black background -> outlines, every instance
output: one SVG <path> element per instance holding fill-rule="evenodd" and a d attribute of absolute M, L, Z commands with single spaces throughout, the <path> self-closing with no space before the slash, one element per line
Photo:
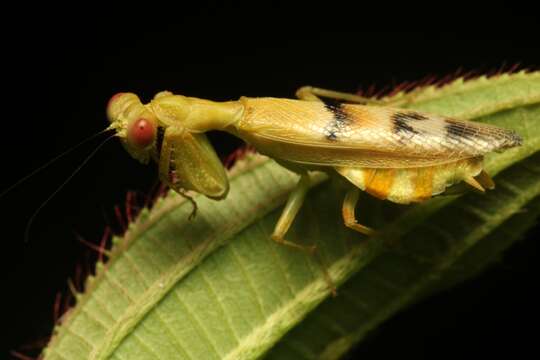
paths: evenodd
<path fill-rule="evenodd" d="M 535 17 L 514 14 L 505 7 L 494 11 L 505 19 L 503 26 L 489 14 L 480 15 L 489 20 L 480 33 L 434 33 L 430 29 L 456 29 L 462 19 L 455 15 L 451 20 L 454 26 L 434 26 L 438 21 L 423 24 L 424 33 L 403 32 L 343 33 L 319 32 L 331 26 L 325 21 L 305 15 L 298 23 L 287 6 L 243 8 L 207 3 L 174 13 L 165 8 L 154 8 L 155 14 L 142 7 L 132 14 L 126 11 L 110 14 L 108 8 L 73 10 L 68 16 L 49 8 L 47 15 L 34 8 L 32 18 L 19 11 L 17 25 L 3 29 L 4 95 L 1 148 L 3 189 L 70 146 L 106 127 L 105 106 L 109 96 L 119 91 L 133 91 L 147 101 L 158 91 L 166 89 L 187 95 L 217 100 L 235 99 L 241 95 L 291 97 L 298 86 L 309 84 L 345 91 L 354 91 L 374 85 L 379 88 L 432 75 L 442 77 L 461 68 L 483 73 L 520 62 L 525 67 L 538 67 L 540 58 Z M 76 239 L 78 234 L 89 242 L 97 243 L 107 225 L 118 231 L 121 227 L 114 215 L 113 206 L 124 203 L 127 190 L 138 190 L 140 199 L 156 184 L 156 167 L 144 167 L 129 157 L 114 138 L 43 208 L 30 229 L 30 242 L 24 243 L 23 235 L 29 217 L 99 142 L 83 147 L 0 199 L 3 239 L 4 290 L 3 325 L 6 356 L 11 349 L 34 355 L 32 349 L 46 339 L 52 328 L 54 302 L 57 293 L 67 294 L 67 278 L 79 278 L 78 272 L 86 273 L 97 255 Z M 519 355 L 536 349 L 536 332 L 527 329 L 538 324 L 537 266 L 538 260 L 537 228 L 508 252 L 501 263 L 478 278 L 405 311 L 386 323 L 350 356 L 412 356 L 423 358 L 495 354 Z M 211 138 L 223 158 L 239 146 L 241 142 L 222 134 L 212 134 Z M 385 13 L 371 14 L 365 11 L 358 23 L 351 23 L 357 30 L 385 28 L 387 26 L 367 26 L 367 18 L 387 20 Z M 390 21 L 405 30 L 412 20 Z M 342 15 L 346 16 L 347 8 L 341 8 Z"/>

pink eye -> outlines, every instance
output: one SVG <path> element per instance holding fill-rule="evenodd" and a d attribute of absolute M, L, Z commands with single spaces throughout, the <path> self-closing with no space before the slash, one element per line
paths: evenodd
<path fill-rule="evenodd" d="M 154 123 L 148 120 L 143 118 L 139 118 L 132 124 L 128 132 L 128 138 L 132 144 L 138 147 L 143 148 L 149 146 L 153 142 L 155 135 L 156 131 Z"/>
<path fill-rule="evenodd" d="M 107 107 L 108 108 L 110 107 L 112 103 L 124 94 L 123 92 L 118 92 L 120 93 L 117 93 L 110 98 L 108 102 Z"/>

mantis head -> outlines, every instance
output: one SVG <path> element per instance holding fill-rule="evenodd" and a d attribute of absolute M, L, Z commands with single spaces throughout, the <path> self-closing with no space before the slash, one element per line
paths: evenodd
<path fill-rule="evenodd" d="M 229 184 L 225 169 L 204 133 L 188 130 L 185 126 L 188 117 L 194 114 L 188 98 L 181 96 L 173 96 L 168 92 L 161 92 L 154 97 L 154 104 L 143 105 L 138 97 L 131 93 L 118 93 L 111 98 L 107 107 L 107 115 L 111 124 L 108 128 L 115 130 L 123 145 L 132 157 L 146 165 L 151 157 L 157 161 L 161 180 L 178 193 L 188 190 L 193 190 L 214 199 L 222 199 L 227 195 Z"/>
<path fill-rule="evenodd" d="M 118 93 L 109 100 L 107 108 L 107 115 L 111 124 L 108 128 L 116 130 L 116 134 L 120 139 L 123 145 L 132 157 L 144 164 L 148 163 L 151 157 L 156 155 L 156 144 L 158 128 L 158 122 L 156 116 L 142 104 L 140 100 L 135 94 L 129 93 Z"/>

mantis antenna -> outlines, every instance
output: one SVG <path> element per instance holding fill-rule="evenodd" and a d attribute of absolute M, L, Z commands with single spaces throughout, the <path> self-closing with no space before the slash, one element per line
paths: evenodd
<path fill-rule="evenodd" d="M 74 177 L 98 151 L 106 143 L 117 135 L 111 135 L 96 147 L 81 163 L 72 173 L 72 174 L 65 179 L 40 205 L 34 212 L 30 218 L 25 229 L 24 238 L 24 242 L 27 243 L 29 238 L 30 229 L 36 217 L 44 206 Z M 110 129 L 105 130 L 88 138 L 83 143 L 99 134 L 102 134 Z M 82 143 L 75 146 L 77 147 L 81 145 Z"/>
<path fill-rule="evenodd" d="M 58 160 L 64 157 L 83 145 L 94 139 L 98 136 L 114 130 L 109 127 L 83 140 L 77 144 L 72 146 L 58 155 L 48 161 L 20 179 L 6 189 L 0 193 L 0 199 L 12 190 L 32 177 L 47 168 Z"/>

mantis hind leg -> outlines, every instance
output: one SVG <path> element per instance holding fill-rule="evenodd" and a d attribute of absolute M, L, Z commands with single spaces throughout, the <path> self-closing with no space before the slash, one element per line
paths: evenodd
<path fill-rule="evenodd" d="M 278 243 L 311 253 L 315 251 L 317 245 L 307 246 L 300 245 L 286 240 L 284 237 L 299 211 L 305 199 L 305 197 L 310 187 L 311 181 L 308 173 L 303 173 L 295 188 L 290 195 L 277 223 L 271 236 L 271 239 Z"/>
<path fill-rule="evenodd" d="M 365 226 L 358 223 L 355 216 L 355 208 L 358 202 L 360 189 L 353 187 L 346 193 L 342 208 L 342 214 L 345 226 L 346 226 L 356 231 L 366 235 L 371 235 L 375 232 L 370 228 Z"/>
<path fill-rule="evenodd" d="M 321 258 L 317 256 L 314 253 L 317 248 L 316 245 L 306 246 L 300 245 L 293 242 L 287 241 L 284 237 L 302 206 L 312 181 L 308 173 L 301 173 L 301 177 L 295 188 L 290 195 L 271 236 L 272 240 L 280 244 L 289 246 L 296 249 L 304 251 L 311 255 L 315 255 L 321 267 L 324 277 L 329 289 L 334 297 L 337 294 L 335 285 L 331 277 L 323 263 Z M 287 168 L 290 168 L 287 163 L 283 163 Z"/>
<path fill-rule="evenodd" d="M 365 104 L 369 104 L 374 103 L 379 101 L 371 99 L 354 94 L 336 91 L 309 86 L 303 86 L 296 91 L 296 95 L 299 99 L 303 100 L 314 101 L 322 101 L 321 97 L 322 98 L 327 98 L 349 102 Z"/>
<path fill-rule="evenodd" d="M 407 103 L 411 101 L 412 95 L 410 97 L 406 95 L 397 99 L 377 99 L 365 97 L 350 93 L 342 92 L 309 86 L 303 86 L 296 91 L 296 95 L 300 100 L 317 101 L 322 101 L 322 98 L 327 98 L 345 102 L 362 104 L 366 105 L 387 106 L 399 106 Z"/>

